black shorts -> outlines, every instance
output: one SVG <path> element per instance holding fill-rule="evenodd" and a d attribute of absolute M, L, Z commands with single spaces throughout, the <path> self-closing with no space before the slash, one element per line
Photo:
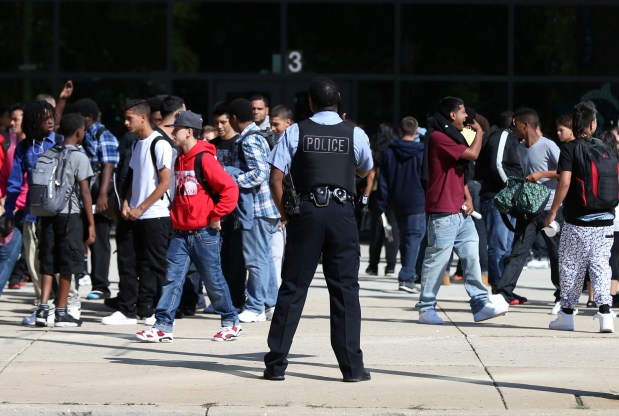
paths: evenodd
<path fill-rule="evenodd" d="M 52 275 L 56 273 L 63 275 L 67 275 L 83 273 L 84 246 L 83 241 L 82 220 L 80 214 L 59 214 L 53 217 L 40 217 L 41 226 L 39 237 L 39 257 L 41 274 L 46 275 Z"/>

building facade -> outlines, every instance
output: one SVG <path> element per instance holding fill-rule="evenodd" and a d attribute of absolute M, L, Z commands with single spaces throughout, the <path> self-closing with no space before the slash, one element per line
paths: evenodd
<path fill-rule="evenodd" d="M 227 0 L 0 0 L 0 42 L 3 58 L 0 68 L 0 106 L 5 107 L 16 101 L 27 101 L 41 91 L 57 95 L 66 79 L 74 80 L 76 97 L 90 96 L 98 101 L 103 111 L 103 122 L 121 129 L 120 107 L 126 99 L 170 92 L 185 98 L 190 109 L 208 115 L 215 102 L 260 93 L 270 98 L 271 104 L 285 104 L 293 108 L 298 120 L 308 115 L 306 92 L 308 82 L 315 74 L 326 74 L 339 82 L 343 99 L 341 110 L 370 130 L 381 122 L 395 122 L 405 115 L 416 115 L 422 122 L 443 95 L 457 95 L 493 122 L 502 110 L 525 105 L 539 110 L 545 129 L 552 129 L 555 117 L 570 110 L 583 96 L 596 99 L 607 124 L 616 121 L 619 110 L 619 33 L 614 26 L 619 14 L 618 1 L 424 0 L 313 0 L 245 1 Z"/>

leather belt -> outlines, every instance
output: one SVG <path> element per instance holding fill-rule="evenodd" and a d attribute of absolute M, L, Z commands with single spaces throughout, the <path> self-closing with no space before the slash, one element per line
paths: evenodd
<path fill-rule="evenodd" d="M 347 202 L 353 202 L 355 197 L 343 188 L 331 188 L 324 186 L 317 186 L 312 188 L 312 192 L 306 193 L 302 193 L 300 197 L 302 201 L 311 201 L 318 207 L 322 207 L 327 206 L 332 198 L 341 204 L 345 204 Z"/>

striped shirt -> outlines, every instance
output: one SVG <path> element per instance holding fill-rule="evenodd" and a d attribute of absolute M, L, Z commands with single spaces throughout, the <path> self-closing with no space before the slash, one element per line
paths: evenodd
<path fill-rule="evenodd" d="M 241 147 L 244 158 L 239 156 L 239 167 L 244 173 L 238 176 L 237 183 L 240 188 L 255 188 L 254 201 L 254 218 L 280 218 L 280 215 L 273 201 L 269 185 L 270 167 L 268 160 L 270 153 L 270 149 L 264 137 L 256 134 L 252 134 L 245 136 L 249 131 L 258 129 L 255 123 L 251 123 L 240 135 L 236 142 L 237 145 L 242 138 Z"/>

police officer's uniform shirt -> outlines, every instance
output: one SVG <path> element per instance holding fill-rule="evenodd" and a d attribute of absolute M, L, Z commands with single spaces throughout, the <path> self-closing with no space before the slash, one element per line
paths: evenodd
<path fill-rule="evenodd" d="M 299 129 L 296 123 L 287 128 L 283 136 L 274 147 L 269 158 L 269 163 L 276 168 L 285 173 L 289 173 L 292 159 L 296 152 L 299 141 Z M 373 168 L 373 163 L 368 135 L 361 129 L 355 126 L 354 133 L 354 154 L 357 165 L 356 170 L 368 171 Z M 336 125 L 343 121 L 337 113 L 332 111 L 323 111 L 315 114 L 310 118 L 313 122 L 323 125 Z"/>

